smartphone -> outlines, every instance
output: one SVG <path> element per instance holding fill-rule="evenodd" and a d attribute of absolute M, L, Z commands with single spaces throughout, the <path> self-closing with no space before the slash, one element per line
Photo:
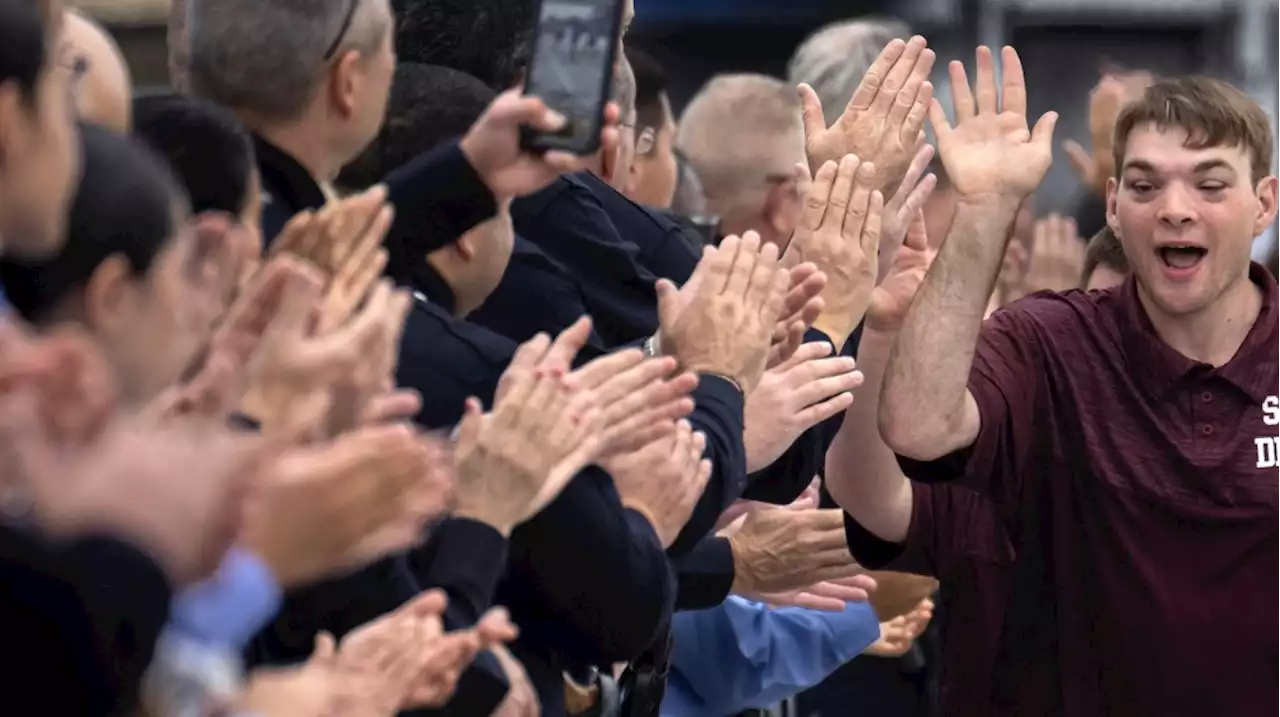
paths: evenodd
<path fill-rule="evenodd" d="M 525 94 L 538 97 L 567 119 L 565 128 L 555 133 L 540 132 L 526 127 L 522 134 L 522 146 L 529 151 L 563 150 L 579 155 L 587 155 L 599 150 L 604 110 L 610 98 L 621 22 L 625 0 L 541 0 L 534 47 L 525 76 Z"/>

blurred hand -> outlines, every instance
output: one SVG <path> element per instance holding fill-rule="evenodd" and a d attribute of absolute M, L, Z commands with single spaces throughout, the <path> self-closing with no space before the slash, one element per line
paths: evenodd
<path fill-rule="evenodd" d="M 359 429 L 322 445 L 295 447 L 285 453 L 259 485 L 245 518 L 241 541 L 270 566 L 281 584 L 290 588 L 357 569 L 388 554 L 408 549 L 422 539 L 424 523 L 445 511 L 451 487 L 452 471 L 446 450 L 433 439 L 424 439 L 402 425 Z"/>
<path fill-rule="evenodd" d="M 540 717 L 541 713 L 539 699 L 522 664 L 504 647 L 496 646 L 491 651 L 502 667 L 509 685 L 506 696 L 493 713 L 493 717 Z"/>
<path fill-rule="evenodd" d="M 763 595 L 785 593 L 806 589 L 817 583 L 851 578 L 864 572 L 849 553 L 845 540 L 843 514 L 839 509 L 822 510 L 811 508 L 761 506 L 748 514 L 741 527 L 730 539 L 734 554 L 735 578 L 732 593 L 764 601 Z"/>
<path fill-rule="evenodd" d="M 520 146 L 520 129 L 526 125 L 543 132 L 556 132 L 564 126 L 566 119 L 546 106 L 540 98 L 521 95 L 521 89 L 513 89 L 500 94 L 474 124 L 460 142 L 460 149 L 496 198 L 515 198 L 539 191 L 563 174 L 589 169 L 590 158 L 577 156 L 561 151 L 549 151 L 541 155 L 526 152 Z M 617 146 L 620 111 L 615 104 L 609 103 L 605 110 L 600 144 L 606 152 Z"/>
<path fill-rule="evenodd" d="M 329 204 L 315 212 L 306 209 L 290 220 L 271 247 L 271 255 L 286 253 L 294 255 L 314 265 L 325 275 L 326 282 L 317 331 L 324 333 L 345 323 L 378 281 L 386 264 L 387 253 L 382 244 L 393 220 L 394 210 L 387 202 L 386 188 L 380 185 L 363 192 Z"/>
<path fill-rule="evenodd" d="M 244 398 L 251 362 L 269 328 L 279 313 L 285 293 L 292 285 L 318 283 L 320 279 L 306 264 L 289 258 L 278 258 L 270 261 L 257 272 L 243 288 L 213 331 L 209 343 L 193 362 L 182 381 L 161 394 L 144 411 L 154 421 L 165 421 L 180 417 L 199 417 L 222 423 Z"/>
<path fill-rule="evenodd" d="M 342 684 L 346 677 L 324 667 L 310 662 L 295 667 L 261 667 L 249 672 L 244 690 L 235 705 L 239 713 L 257 715 L 261 717 L 330 717 L 341 702 L 340 693 L 350 691 L 350 687 Z"/>
<path fill-rule="evenodd" d="M 520 346 L 499 383 L 493 410 L 484 414 L 477 399 L 468 399 L 465 414 L 459 427 L 455 455 L 458 478 L 455 514 L 487 523 L 506 535 L 516 526 L 540 512 L 584 466 L 594 461 L 599 451 L 604 412 L 597 394 L 566 382 L 562 371 L 539 367 L 554 346 L 545 334 L 540 334 Z"/>
<path fill-rule="evenodd" d="M 658 307 L 661 327 L 660 342 L 664 353 L 677 357 L 683 370 L 721 376 L 734 382 L 746 395 L 755 388 L 766 366 L 776 325 L 783 313 L 790 280 L 790 273 L 779 265 L 777 245 L 763 244 L 754 232 L 748 232 L 743 238 L 727 237 L 718 248 L 707 248 L 692 277 L 681 291 L 665 279 L 658 282 Z M 679 297 L 685 291 L 693 291 L 692 297 L 686 305 Z"/>
<path fill-rule="evenodd" d="M 665 549 L 672 545 L 689 519 L 709 480 L 712 467 L 711 462 L 702 458 L 705 448 L 705 436 L 700 432 L 694 432 L 687 421 L 680 420 L 673 436 L 659 439 L 636 451 L 614 456 L 602 462 L 602 466 L 610 473 L 624 505 L 644 515 L 653 526 Z"/>
<path fill-rule="evenodd" d="M 838 163 L 828 162 L 819 169 L 809 190 L 803 215 L 787 250 L 798 261 L 813 263 L 828 277 L 822 293 L 823 311 L 813 325 L 841 347 L 862 319 L 877 278 L 883 214 L 883 199 L 879 191 L 874 191 L 875 168 L 851 155 L 847 155 Z"/>
<path fill-rule="evenodd" d="M 349 328 L 365 343 L 359 347 L 359 358 L 351 372 L 337 378 L 332 387 L 332 399 L 328 414 L 326 435 L 336 436 L 362 425 L 408 420 L 415 416 L 419 407 L 417 392 L 396 390 L 394 374 L 406 317 L 412 301 L 409 291 L 394 289 L 389 281 L 378 281 Z M 362 321 L 365 328 L 354 331 Z"/>
<path fill-rule="evenodd" d="M 924 38 L 916 35 L 907 42 L 897 39 L 889 42 L 859 84 L 844 112 L 830 128 L 825 127 L 823 109 L 815 92 L 807 85 L 800 85 L 808 159 L 813 172 L 828 162 L 839 162 L 842 157 L 853 154 L 878 168 L 868 180 L 871 190 L 884 190 L 899 180 L 911 159 L 924 141 L 923 124 L 932 96 L 933 86 L 927 80 L 935 59 Z"/>
<path fill-rule="evenodd" d="M 408 703 L 421 678 L 427 662 L 442 638 L 443 632 L 441 617 L 447 605 L 447 599 L 441 590 L 426 591 L 397 610 L 356 628 L 339 642 L 336 658 L 337 668 L 379 684 L 377 714 L 394 714 Z"/>
<path fill-rule="evenodd" d="M 897 332 L 901 327 L 917 292 L 922 284 L 937 252 L 929 246 L 923 213 L 918 211 L 902 246 L 896 253 L 888 272 L 872 294 L 871 301 L 866 317 L 866 328 L 886 333 Z"/>
<path fill-rule="evenodd" d="M 1092 152 L 1088 151 L 1077 142 L 1069 140 L 1062 145 L 1067 158 L 1085 186 L 1097 196 L 1105 196 L 1106 180 L 1116 175 L 1113 148 L 1113 133 L 1116 120 L 1125 105 L 1141 97 L 1146 88 L 1154 82 L 1153 74 L 1143 71 L 1131 72 L 1105 72 L 1090 94 L 1089 109 L 1089 128 Z"/>
<path fill-rule="evenodd" d="M 903 244 L 915 220 L 921 213 L 937 184 L 936 175 L 925 173 L 934 155 L 933 146 L 925 144 L 921 147 L 912 160 L 905 175 L 890 199 L 886 203 L 883 213 L 881 236 L 878 260 L 878 281 L 883 281 L 887 275 L 898 250 Z"/>
<path fill-rule="evenodd" d="M 1021 295 L 1025 296 L 1038 291 L 1066 291 L 1079 287 L 1086 254 L 1086 242 L 1079 234 L 1074 220 L 1057 214 L 1051 214 L 1047 217 L 1039 220 L 1035 223 L 1033 243 Z"/>
<path fill-rule="evenodd" d="M 811 342 L 801 346 L 791 359 L 776 368 L 766 371 L 759 385 L 746 401 L 744 443 L 746 448 L 748 473 L 754 473 L 771 465 L 808 429 L 846 410 L 854 400 L 852 391 L 862 384 L 863 377 L 852 358 L 843 356 L 831 356 L 832 346 L 824 342 Z"/>
<path fill-rule="evenodd" d="M 0 455 L 4 456 L 7 478 L 22 488 L 30 502 L 35 522 L 52 535 L 113 534 L 149 553 L 177 585 L 188 585 L 210 576 L 217 567 L 237 534 L 245 498 L 263 468 L 273 457 L 261 439 L 236 434 L 220 426 L 175 425 L 160 427 L 135 419 L 116 419 L 87 445 L 78 446 L 55 440 L 35 417 L 33 395 L 27 391 L 10 394 L 0 405 Z"/>
<path fill-rule="evenodd" d="M 511 622 L 505 608 L 495 607 L 487 611 L 474 627 L 445 633 L 438 639 L 429 644 L 424 665 L 401 709 L 436 708 L 444 706 L 453 696 L 462 672 L 472 663 L 479 652 L 494 649 L 515 639 L 518 635 L 517 629 Z"/>
<path fill-rule="evenodd" d="M 953 186 L 962 201 L 998 202 L 1013 208 L 1038 187 L 1052 160 L 1052 138 L 1058 115 L 1053 112 L 1045 114 L 1030 131 L 1027 120 L 1027 93 L 1023 69 L 1016 51 L 1009 47 L 1002 49 L 1003 85 L 998 91 L 994 59 L 990 49 L 984 46 L 976 50 L 976 102 L 962 63 L 953 61 L 949 67 L 956 125 L 952 127 L 937 100 L 931 102 L 930 116 L 940 156 Z"/>
<path fill-rule="evenodd" d="M 880 657 L 900 657 L 909 651 L 917 638 L 924 632 L 931 620 L 934 606 L 932 600 L 924 599 L 911 612 L 881 623 L 881 636 L 878 641 L 864 650 L 864 654 Z"/>
<path fill-rule="evenodd" d="M 776 323 L 766 367 L 773 368 L 789 359 L 804 341 L 805 333 L 821 315 L 824 305 L 821 295 L 828 279 L 813 263 L 797 263 L 794 253 L 789 256 L 785 253 L 779 260 L 783 265 L 790 267 L 790 286 L 784 304 L 783 315 Z"/>

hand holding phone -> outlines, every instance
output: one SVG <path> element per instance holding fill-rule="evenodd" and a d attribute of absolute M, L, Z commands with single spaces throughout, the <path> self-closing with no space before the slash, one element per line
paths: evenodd
<path fill-rule="evenodd" d="M 500 94 L 460 141 L 460 148 L 473 168 L 494 196 L 499 199 L 520 197 L 539 191 L 563 174 L 583 171 L 589 168 L 589 159 L 571 152 L 556 150 L 534 153 L 522 148 L 522 133 L 528 131 L 552 133 L 564 126 L 564 119 L 537 97 L 523 95 L 518 88 Z M 596 141 L 607 149 L 616 146 L 618 139 L 619 108 L 612 102 L 605 104 Z"/>

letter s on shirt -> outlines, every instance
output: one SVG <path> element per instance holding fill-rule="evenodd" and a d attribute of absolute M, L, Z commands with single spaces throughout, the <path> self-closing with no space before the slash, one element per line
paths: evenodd
<path fill-rule="evenodd" d="M 1264 424 L 1268 426 L 1280 426 L 1280 396 L 1273 395 L 1267 397 L 1263 404 L 1264 417 L 1263 418 Z"/>

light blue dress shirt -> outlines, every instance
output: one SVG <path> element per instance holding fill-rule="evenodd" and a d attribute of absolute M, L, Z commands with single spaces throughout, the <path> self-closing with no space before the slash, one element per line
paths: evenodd
<path fill-rule="evenodd" d="M 773 608 L 732 595 L 723 604 L 712 609 L 677 613 L 672 620 L 674 647 L 666 694 L 661 709 L 661 717 L 726 717 L 747 709 L 769 707 L 812 687 L 880 638 L 879 619 L 866 602 L 849 603 L 842 612 L 827 612 L 793 607 Z"/>

